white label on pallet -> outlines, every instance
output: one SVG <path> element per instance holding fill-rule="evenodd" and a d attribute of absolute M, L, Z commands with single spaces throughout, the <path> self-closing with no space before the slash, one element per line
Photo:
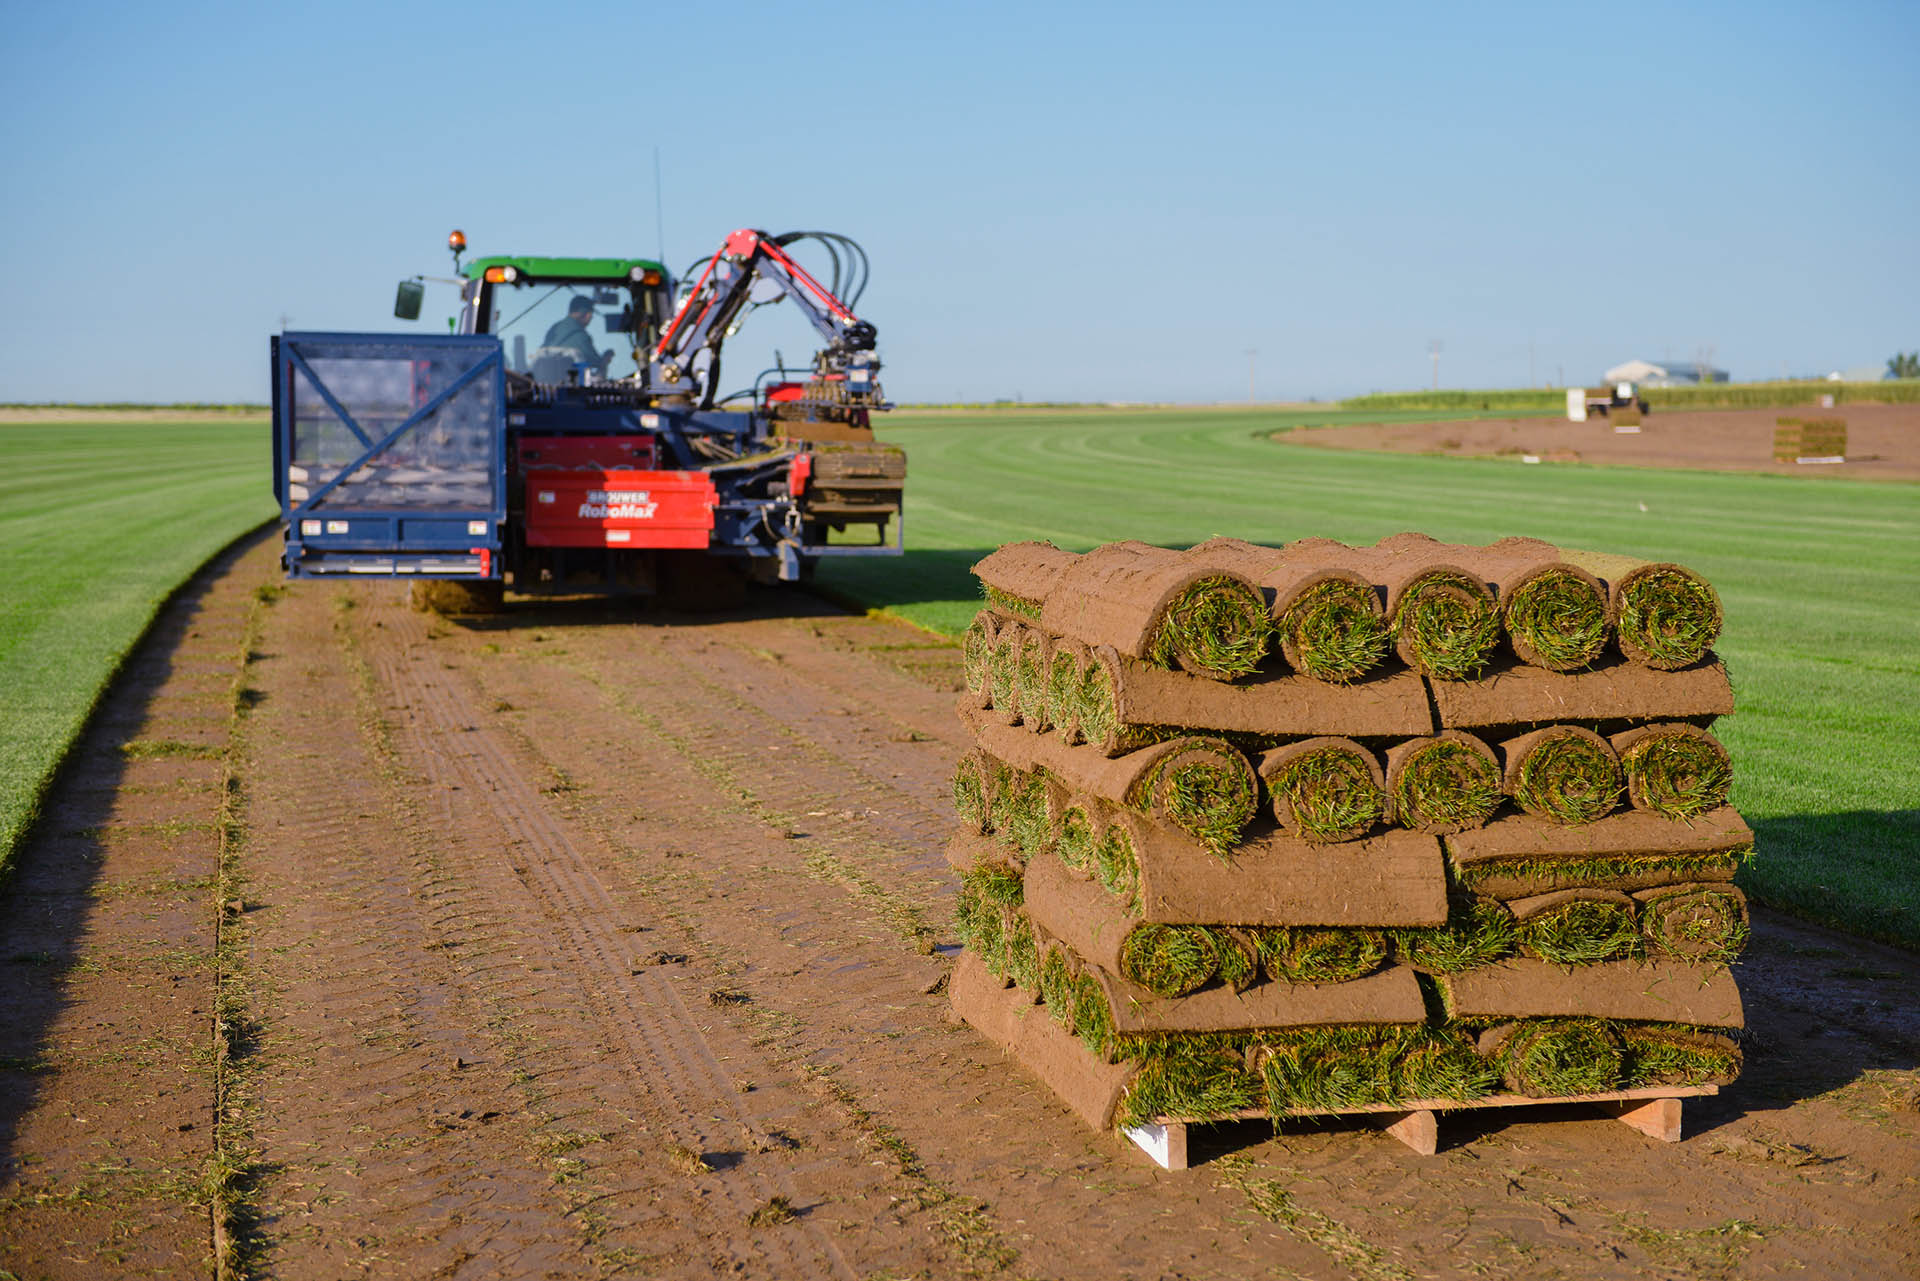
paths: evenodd
<path fill-rule="evenodd" d="M 1621 424 L 1613 426 L 1613 431 L 1617 434 L 1639 434 L 1642 430 L 1640 426 L 1636 424 Z"/>
<path fill-rule="evenodd" d="M 1170 1168 L 1169 1135 L 1167 1126 L 1149 1125 L 1125 1128 L 1125 1134 L 1163 1168 Z"/>
<path fill-rule="evenodd" d="M 632 531 L 623 529 L 610 529 L 605 531 L 607 543 L 623 543 L 630 542 Z"/>

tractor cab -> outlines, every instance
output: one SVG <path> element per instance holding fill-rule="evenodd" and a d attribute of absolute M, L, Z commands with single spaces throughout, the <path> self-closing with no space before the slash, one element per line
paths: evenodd
<path fill-rule="evenodd" d="M 467 265 L 459 332 L 497 336 L 501 342 L 507 370 L 545 386 L 609 382 L 628 379 L 647 368 L 647 351 L 657 340 L 672 311 L 668 274 L 658 262 L 634 259 L 489 257 Z"/>

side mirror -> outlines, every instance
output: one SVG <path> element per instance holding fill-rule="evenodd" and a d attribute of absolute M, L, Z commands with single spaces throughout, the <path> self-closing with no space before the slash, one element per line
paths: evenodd
<path fill-rule="evenodd" d="M 620 313 L 603 313 L 603 323 L 604 331 L 610 334 L 632 332 L 632 319 L 630 313 L 624 308 Z"/>
<path fill-rule="evenodd" d="M 398 284 L 394 308 L 395 318 L 412 321 L 418 319 L 422 308 L 424 293 L 424 284 L 419 281 L 403 281 Z"/>

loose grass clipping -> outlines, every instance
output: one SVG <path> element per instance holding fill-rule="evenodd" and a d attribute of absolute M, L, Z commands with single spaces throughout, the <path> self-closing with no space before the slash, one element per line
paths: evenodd
<path fill-rule="evenodd" d="M 1298 984 L 1342 983 L 1374 973 L 1385 964 L 1389 951 L 1385 933 L 1367 929 L 1303 927 L 1277 927 L 1258 931 L 1261 964 L 1273 979 Z"/>
<path fill-rule="evenodd" d="M 1748 943 L 1751 928 L 1745 894 L 1729 884 L 1700 883 L 1665 887 L 1635 894 L 1640 905 L 1641 931 L 1650 950 L 1686 960 L 1730 962 L 1738 958 Z"/>
<path fill-rule="evenodd" d="M 1688 820 L 1726 804 L 1730 790 L 1732 769 L 1730 757 L 1723 745 L 1709 732 L 1687 723 L 1642 726 L 1615 736 L 1609 741 L 1620 757 L 1630 804 L 1673 819 Z"/>
<path fill-rule="evenodd" d="M 1484 826 L 1505 800 L 1497 755 L 1481 739 L 1462 731 L 1448 730 L 1435 737 L 1410 740 L 1388 750 L 1387 789 L 1393 820 L 1411 829 L 1438 835 L 1452 834 Z"/>
<path fill-rule="evenodd" d="M 1522 901 L 1511 906 L 1517 921 L 1515 940 L 1524 951 L 1552 963 L 1570 967 L 1626 958 L 1640 951 L 1640 930 L 1633 900 L 1624 894 L 1598 889 L 1564 891 Z"/>
<path fill-rule="evenodd" d="M 1623 1077 L 1626 1056 L 1621 1038 L 1607 1022 L 1590 1019 L 1523 1020 L 1498 1037 L 1494 1059 L 1510 1091 L 1531 1097 L 1575 1096 L 1610 1091 L 1618 1087 Z"/>
<path fill-rule="evenodd" d="M 1502 744 L 1505 789 L 1524 810 L 1562 825 L 1573 826 L 1592 822 L 1615 810 L 1624 787 L 1620 764 L 1610 744 L 1582 727 L 1561 725 L 1529 733 Z"/>
<path fill-rule="evenodd" d="M 1368 833 L 1384 816 L 1387 808 L 1382 768 L 1374 755 L 1347 738 L 1317 737 L 1278 748 L 1263 757 L 1260 772 L 1269 793 L 1271 809 L 1281 829 L 1308 842 L 1327 843 L 1356 839 Z"/>
<path fill-rule="evenodd" d="M 1609 603 L 1605 587 L 1595 576 L 1575 566 L 1561 563 L 1531 572 L 1507 592 L 1502 607 L 1502 619 L 1515 654 L 1523 662 L 1557 672 L 1575 671 L 1589 666 L 1604 653 L 1609 637 Z"/>

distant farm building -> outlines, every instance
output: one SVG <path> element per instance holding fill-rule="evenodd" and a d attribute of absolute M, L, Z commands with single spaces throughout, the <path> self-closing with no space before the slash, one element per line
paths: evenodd
<path fill-rule="evenodd" d="M 1606 371 L 1602 381 L 1608 383 L 1631 382 L 1644 387 L 1665 387 L 1729 381 L 1729 372 L 1712 366 L 1695 362 L 1669 362 L 1658 364 L 1642 360 L 1631 360 Z"/>

